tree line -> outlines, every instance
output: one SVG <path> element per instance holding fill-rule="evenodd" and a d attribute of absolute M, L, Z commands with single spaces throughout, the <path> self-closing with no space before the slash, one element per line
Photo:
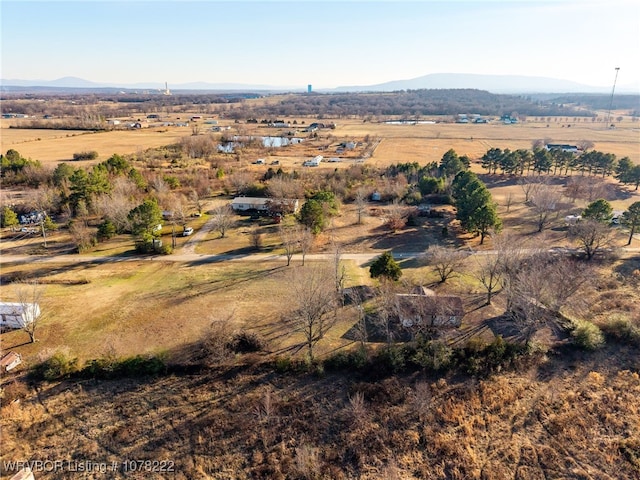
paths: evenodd
<path fill-rule="evenodd" d="M 490 148 L 480 159 L 481 166 L 488 174 L 527 175 L 531 173 L 553 175 L 572 175 L 577 172 L 581 175 L 606 177 L 612 175 L 622 183 L 633 185 L 637 191 L 640 181 L 640 165 L 635 165 L 628 156 L 618 160 L 615 154 L 602 152 L 595 150 L 583 150 L 579 153 L 575 153 L 558 148 L 549 149 L 536 145 L 533 150 L 523 149 L 514 150 L 497 148 Z"/>

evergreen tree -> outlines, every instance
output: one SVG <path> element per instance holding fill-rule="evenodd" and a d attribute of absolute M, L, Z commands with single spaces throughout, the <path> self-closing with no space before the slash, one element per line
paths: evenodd
<path fill-rule="evenodd" d="M 607 200 L 603 199 L 599 199 L 590 203 L 582 213 L 582 217 L 585 219 L 591 219 L 601 223 L 607 224 L 611 222 L 613 215 L 613 209 L 611 205 Z"/>
<path fill-rule="evenodd" d="M 397 281 L 402 275 L 402 271 L 400 267 L 396 262 L 390 252 L 385 252 L 372 263 L 369 270 L 371 278 L 384 277 Z"/>
<path fill-rule="evenodd" d="M 490 192 L 474 173 L 468 171 L 464 171 L 457 175 L 452 184 L 456 207 L 456 216 L 464 230 L 481 235 L 481 245 L 491 229 L 499 230 L 502 224 L 500 219 L 497 214 L 496 204 L 492 201 Z"/>
<path fill-rule="evenodd" d="M 5 206 L 2 211 L 2 227 L 12 227 L 18 225 L 19 223 L 17 214 L 9 207 Z"/>
<path fill-rule="evenodd" d="M 630 205 L 627 211 L 623 213 L 622 221 L 623 225 L 627 226 L 630 230 L 630 234 L 627 245 L 630 245 L 634 236 L 636 229 L 640 227 L 640 200 Z"/>

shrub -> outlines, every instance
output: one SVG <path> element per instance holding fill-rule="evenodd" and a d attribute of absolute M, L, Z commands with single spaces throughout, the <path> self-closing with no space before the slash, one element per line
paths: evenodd
<path fill-rule="evenodd" d="M 394 345 L 384 349 L 376 355 L 375 362 L 383 369 L 395 373 L 402 372 L 406 367 L 406 362 L 407 356 L 405 350 L 400 346 Z"/>
<path fill-rule="evenodd" d="M 254 332 L 243 331 L 233 335 L 230 342 L 229 347 L 233 352 L 241 353 L 258 352 L 264 350 L 266 346 L 266 343 L 264 339 Z"/>
<path fill-rule="evenodd" d="M 167 244 L 163 244 L 160 246 L 155 248 L 155 251 L 160 254 L 165 255 L 169 255 L 173 253 L 173 248 L 170 244 L 166 243 Z"/>
<path fill-rule="evenodd" d="M 626 314 L 614 313 L 607 318 L 605 322 L 601 325 L 601 329 L 607 337 L 617 342 L 640 346 L 640 327 L 636 326 L 629 318 Z"/>
<path fill-rule="evenodd" d="M 69 376 L 78 371 L 78 362 L 77 358 L 73 358 L 63 352 L 56 352 L 51 357 L 35 366 L 34 369 L 34 374 L 39 378 L 49 381 L 58 380 Z"/>
<path fill-rule="evenodd" d="M 590 322 L 583 320 L 576 320 L 574 323 L 574 327 L 571 333 L 575 344 L 580 348 L 587 350 L 595 350 L 601 348 L 605 342 L 603 333 L 597 326 Z"/>
<path fill-rule="evenodd" d="M 76 161 L 89 160 L 93 160 L 97 158 L 98 156 L 98 152 L 96 151 L 85 151 L 83 152 L 74 153 L 73 156 L 73 160 Z"/>
<path fill-rule="evenodd" d="M 274 361 L 273 365 L 275 370 L 279 373 L 300 373 L 304 372 L 308 370 L 308 366 L 306 362 L 286 356 L 277 356 Z"/>
<path fill-rule="evenodd" d="M 98 227 L 97 235 L 99 240 L 107 240 L 115 236 L 117 232 L 116 226 L 109 219 L 105 219 Z"/>
<path fill-rule="evenodd" d="M 411 359 L 412 362 L 421 367 L 432 370 L 446 370 L 451 366 L 453 355 L 453 350 L 445 343 L 441 341 L 429 341 L 425 343 L 419 343 L 415 353 Z"/>
<path fill-rule="evenodd" d="M 505 341 L 501 336 L 497 336 L 490 344 L 478 338 L 474 338 L 469 341 L 464 348 L 458 349 L 454 352 L 455 361 L 462 370 L 469 374 L 489 374 L 511 364 L 526 352 L 528 347 L 525 345 Z"/>
<path fill-rule="evenodd" d="M 344 370 L 353 369 L 357 370 L 363 368 L 367 363 L 367 351 L 363 348 L 356 349 L 358 350 L 347 352 L 341 351 L 331 356 L 324 360 L 324 366 L 329 370 Z"/>
<path fill-rule="evenodd" d="M 116 373 L 119 376 L 126 376 L 133 377 L 159 374 L 167 368 L 163 360 L 157 356 L 148 356 L 136 355 L 136 356 L 123 359 L 117 364 Z"/>

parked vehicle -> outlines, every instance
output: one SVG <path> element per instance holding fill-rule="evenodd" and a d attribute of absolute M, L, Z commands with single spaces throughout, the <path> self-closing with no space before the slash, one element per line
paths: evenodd
<path fill-rule="evenodd" d="M 189 236 L 193 234 L 194 233 L 194 229 L 191 227 L 185 227 L 182 234 L 184 236 Z"/>

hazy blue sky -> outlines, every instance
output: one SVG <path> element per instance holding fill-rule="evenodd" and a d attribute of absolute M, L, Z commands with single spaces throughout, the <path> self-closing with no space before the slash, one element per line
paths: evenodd
<path fill-rule="evenodd" d="M 197 81 L 216 83 L 228 82 L 298 87 L 311 83 L 316 88 L 373 84 L 437 73 L 511 74 L 556 77 L 596 86 L 612 86 L 616 67 L 620 67 L 618 85 L 640 83 L 640 4 L 637 0 L 471 1 L 284 1 L 139 1 L 0 1 L 2 24 L 2 79 L 53 79 L 72 75 L 96 82 L 125 84 L 169 81 L 169 85 Z"/>

